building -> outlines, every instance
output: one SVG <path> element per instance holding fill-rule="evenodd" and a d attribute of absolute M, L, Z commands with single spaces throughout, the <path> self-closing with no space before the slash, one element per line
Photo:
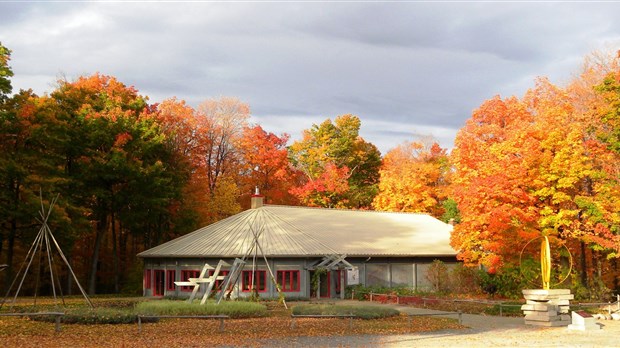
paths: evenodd
<path fill-rule="evenodd" d="M 430 263 L 437 259 L 449 264 L 456 264 L 456 252 L 449 243 L 452 226 L 425 214 L 384 212 L 264 205 L 262 196 L 256 195 L 252 199 L 252 208 L 138 254 L 144 261 L 144 296 L 163 296 L 188 297 L 194 287 L 178 286 L 174 282 L 197 278 L 206 263 L 214 267 L 222 260 L 231 265 L 237 259 L 244 259 L 245 265 L 229 288 L 232 297 L 248 297 L 255 291 L 263 298 L 278 298 L 277 288 L 271 278 L 275 278 L 286 298 L 343 297 L 344 286 L 357 284 L 395 287 L 400 285 L 424 290 L 431 286 L 426 276 Z M 230 268 L 224 267 L 220 275 L 226 275 Z"/>

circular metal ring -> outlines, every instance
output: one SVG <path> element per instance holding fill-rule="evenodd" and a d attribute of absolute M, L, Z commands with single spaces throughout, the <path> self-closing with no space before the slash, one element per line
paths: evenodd
<path fill-rule="evenodd" d="M 528 279 L 523 272 L 522 263 L 522 257 L 525 250 L 529 244 L 540 239 L 544 238 L 546 236 L 540 236 L 532 239 L 525 244 L 520 253 L 519 258 L 519 270 L 524 279 L 531 285 L 536 285 L 532 279 Z M 561 280 L 554 284 L 550 284 L 550 286 L 554 286 L 562 283 L 568 279 L 568 277 L 572 272 L 573 265 L 573 261 L 572 256 L 568 248 L 565 243 L 559 243 L 567 251 L 569 260 L 569 268 L 566 274 Z"/>

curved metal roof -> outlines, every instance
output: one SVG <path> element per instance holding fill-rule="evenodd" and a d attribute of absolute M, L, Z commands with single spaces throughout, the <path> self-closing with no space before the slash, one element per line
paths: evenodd
<path fill-rule="evenodd" d="M 449 243 L 452 226 L 425 214 L 348 210 L 267 205 L 250 209 L 140 253 L 138 257 L 197 257 L 201 258 L 208 257 L 225 258 L 243 256 L 253 244 L 255 233 L 262 249 L 259 253 L 271 257 L 281 257 L 292 256 L 296 257 L 344 254 L 350 257 L 359 256 L 455 256 L 456 252 Z"/>

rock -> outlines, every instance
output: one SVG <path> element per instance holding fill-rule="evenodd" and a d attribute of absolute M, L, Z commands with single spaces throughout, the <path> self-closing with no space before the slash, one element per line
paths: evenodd
<path fill-rule="evenodd" d="M 612 313 L 611 316 L 613 320 L 620 321 L 620 313 Z"/>

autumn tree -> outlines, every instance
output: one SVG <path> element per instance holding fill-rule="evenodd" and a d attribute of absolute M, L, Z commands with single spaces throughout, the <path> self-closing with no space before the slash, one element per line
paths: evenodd
<path fill-rule="evenodd" d="M 515 261 L 516 254 L 527 241 L 542 235 L 556 237 L 563 241 L 579 261 L 582 284 L 592 289 L 592 278 L 601 279 L 603 259 L 616 257 L 620 245 L 617 234 L 618 226 L 618 157 L 600 135 L 605 126 L 607 109 L 600 96 L 570 87 L 565 89 L 553 85 L 545 79 L 540 79 L 521 101 L 514 97 L 504 100 L 497 98 L 485 102 L 475 113 L 458 135 L 452 157 L 456 170 L 453 190 L 464 220 L 455 229 L 451 240 L 466 262 L 481 263 L 493 268 Z"/>
<path fill-rule="evenodd" d="M 376 147 L 359 136 L 361 122 L 358 117 L 350 114 L 337 117 L 334 122 L 328 119 L 319 125 L 314 125 L 308 130 L 304 130 L 302 140 L 296 142 L 289 147 L 289 154 L 293 166 L 305 175 L 305 183 L 296 187 L 292 191 L 304 204 L 318 206 L 361 208 L 370 208 L 373 199 L 376 194 L 381 162 L 380 153 Z"/>
<path fill-rule="evenodd" d="M 199 166 L 203 168 L 205 177 L 211 194 L 213 193 L 219 178 L 237 170 L 239 161 L 238 145 L 250 115 L 250 107 L 236 98 L 223 97 L 219 99 L 209 99 L 200 104 L 197 110 L 198 126 L 198 140 Z"/>
<path fill-rule="evenodd" d="M 87 209 L 89 218 L 95 226 L 92 237 L 92 245 L 85 254 L 91 258 L 88 286 L 90 294 L 97 290 L 97 274 L 101 271 L 100 256 L 105 240 L 110 241 L 111 267 L 114 278 L 112 291 L 119 291 L 122 264 L 120 255 L 127 244 L 122 241 L 139 232 L 148 245 L 150 239 L 158 243 L 163 232 L 170 229 L 168 207 L 179 193 L 179 186 L 183 181 L 167 168 L 169 156 L 164 145 L 164 138 L 154 120 L 145 115 L 150 111 L 144 98 L 140 96 L 134 88 L 126 86 L 113 77 L 98 74 L 88 77 L 80 77 L 74 82 L 61 81 L 58 88 L 50 97 L 56 102 L 58 115 L 66 124 L 63 144 L 64 166 L 68 180 L 64 191 L 75 202 Z"/>
<path fill-rule="evenodd" d="M 250 201 L 249 195 L 253 193 L 254 188 L 258 187 L 262 195 L 266 197 L 268 202 L 275 204 L 291 204 L 294 200 L 289 191 L 293 183 L 294 174 L 288 159 L 287 143 L 289 138 L 288 134 L 277 135 L 266 131 L 259 125 L 245 127 L 239 146 L 241 158 L 241 170 L 240 185 L 243 199 L 247 205 Z"/>
<path fill-rule="evenodd" d="M 523 102 L 514 97 L 505 99 L 496 97 L 483 103 L 474 113 L 457 135 L 451 159 L 455 169 L 452 191 L 463 219 L 455 228 L 451 238 L 453 247 L 459 251 L 459 258 L 470 264 L 483 264 L 493 270 L 517 258 L 522 245 L 537 234 L 537 220 L 536 197 L 531 193 L 533 164 L 538 153 L 538 143 L 532 135 L 534 131 L 531 127 L 534 119 Z"/>
<path fill-rule="evenodd" d="M 385 155 L 380 172 L 379 192 L 373 202 L 375 210 L 410 212 L 417 212 L 428 213 L 438 218 L 444 214 L 443 204 L 446 199 L 446 188 L 448 184 L 448 176 L 450 169 L 446 150 L 441 148 L 436 142 L 425 144 L 418 142 L 407 142 L 391 150 Z"/>

